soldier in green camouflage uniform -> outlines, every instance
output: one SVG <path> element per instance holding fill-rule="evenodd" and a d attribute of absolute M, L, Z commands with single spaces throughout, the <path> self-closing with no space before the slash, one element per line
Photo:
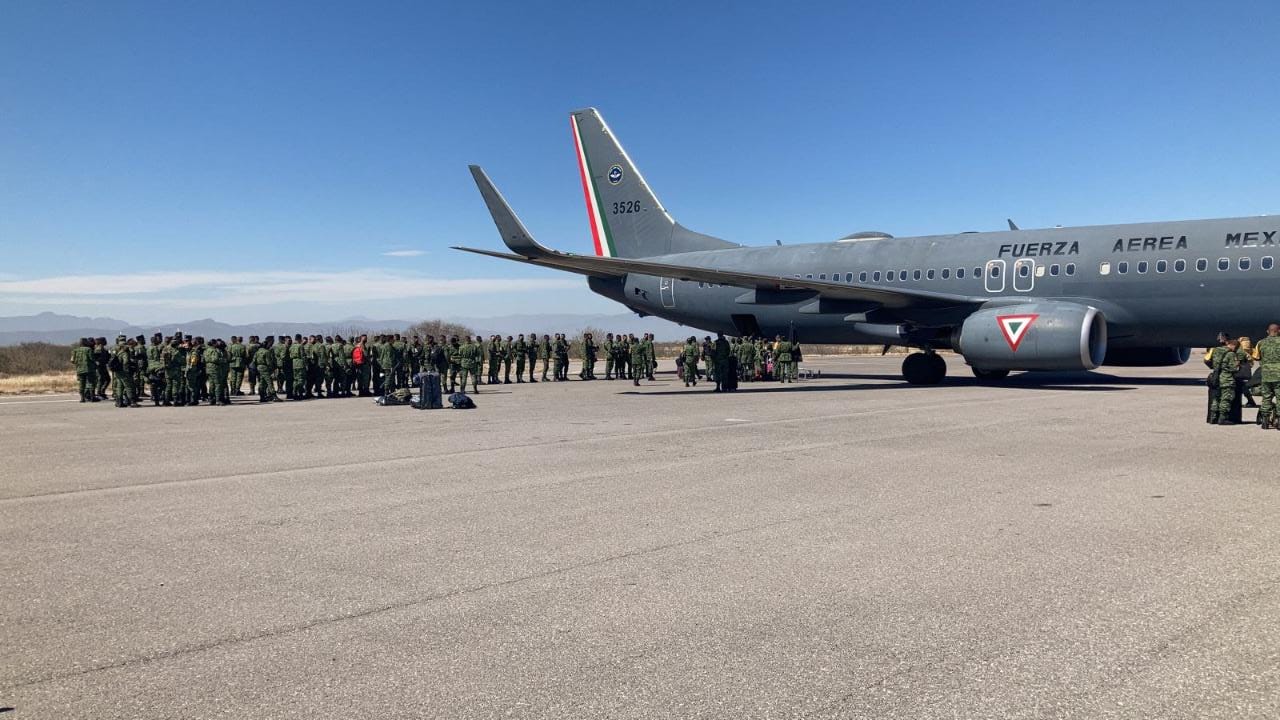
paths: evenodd
<path fill-rule="evenodd" d="M 538 346 L 537 333 L 529 333 L 527 344 L 529 382 L 536 383 L 535 374 L 538 356 Z"/>
<path fill-rule="evenodd" d="M 210 339 L 203 351 L 203 356 L 208 382 L 210 405 L 229 405 L 230 401 L 227 392 L 227 382 L 229 374 L 229 365 L 220 339 Z"/>
<path fill-rule="evenodd" d="M 512 352 L 516 367 L 517 383 L 524 383 L 524 374 L 528 352 L 528 345 L 525 340 L 525 336 L 521 333 L 516 340 L 512 343 Z"/>
<path fill-rule="evenodd" d="M 511 384 L 511 370 L 515 355 L 514 342 L 511 336 L 507 336 L 501 345 L 501 356 L 503 371 L 503 384 Z"/>
<path fill-rule="evenodd" d="M 468 377 L 472 380 L 473 392 L 478 393 L 479 375 L 481 358 L 484 351 L 481 338 L 477 336 L 474 341 L 469 336 L 466 342 L 460 345 L 457 351 L 458 365 L 458 372 L 461 392 L 465 393 Z"/>
<path fill-rule="evenodd" d="M 625 345 L 627 352 L 627 363 L 632 369 L 642 367 L 646 361 L 644 346 L 633 338 L 632 341 Z M 639 373 L 634 371 L 626 375 L 633 381 L 633 385 L 639 386 L 641 377 Z"/>
<path fill-rule="evenodd" d="M 94 391 L 95 380 L 94 375 L 94 366 L 91 342 L 86 338 L 82 338 L 72 351 L 70 362 L 74 366 L 77 378 L 77 384 L 81 403 L 97 401 Z"/>
<path fill-rule="evenodd" d="M 147 349 L 147 376 L 150 382 L 151 396 L 154 405 L 169 405 L 166 387 L 166 368 L 164 358 L 164 350 L 166 346 L 161 335 L 157 333 L 152 338 L 151 344 Z"/>
<path fill-rule="evenodd" d="M 273 381 L 276 371 L 276 356 L 273 346 L 273 340 L 272 336 L 267 336 L 264 342 L 257 350 L 252 359 L 255 366 L 258 378 L 258 384 L 257 388 L 260 402 L 264 403 L 278 401 L 279 399 L 275 392 Z"/>
<path fill-rule="evenodd" d="M 545 382 L 548 381 L 548 372 L 553 352 L 551 340 L 549 335 L 544 334 L 539 345 L 539 354 L 542 361 L 542 375 L 541 380 Z"/>
<path fill-rule="evenodd" d="M 1278 397 L 1280 393 L 1280 324 L 1273 323 L 1267 327 L 1267 336 L 1255 344 L 1254 357 L 1259 363 L 1261 371 L 1261 382 L 1260 391 L 1262 398 L 1259 413 L 1259 423 L 1262 429 L 1280 429 L 1280 408 L 1277 407 Z"/>
<path fill-rule="evenodd" d="M 166 376 L 166 400 L 172 405 L 177 407 L 186 406 L 188 391 L 185 382 L 186 350 L 180 337 L 175 336 L 168 344 L 162 353 Z"/>
<path fill-rule="evenodd" d="M 1231 417 L 1231 407 L 1236 395 L 1235 375 L 1240 366 L 1240 360 L 1237 352 L 1239 345 L 1237 339 L 1231 338 L 1226 341 L 1226 352 L 1217 351 L 1213 353 L 1212 362 L 1212 370 L 1217 379 L 1218 385 L 1216 423 L 1220 425 L 1232 425 L 1237 424 Z"/>
<path fill-rule="evenodd" d="M 112 364 L 113 376 L 113 393 L 116 407 L 138 407 L 133 385 L 136 377 L 136 340 L 130 339 L 125 341 L 122 336 L 117 339 L 118 344 L 113 352 Z"/>
<path fill-rule="evenodd" d="M 681 375 L 686 387 L 694 386 L 696 387 L 698 375 L 698 361 L 702 354 L 702 349 L 698 344 L 695 337 L 690 336 L 687 340 L 681 354 L 683 359 L 683 364 L 681 370 Z"/>
<path fill-rule="evenodd" d="M 228 383 L 228 394 L 238 396 L 243 395 L 243 385 L 245 373 L 246 353 L 245 347 L 242 342 L 242 338 L 237 336 L 231 336 L 231 343 L 227 348 L 229 372 Z"/>
<path fill-rule="evenodd" d="M 789 382 L 791 377 L 790 366 L 792 362 L 792 345 L 789 341 L 783 340 L 779 334 L 776 341 L 775 375 L 779 381 L 784 383 Z"/>

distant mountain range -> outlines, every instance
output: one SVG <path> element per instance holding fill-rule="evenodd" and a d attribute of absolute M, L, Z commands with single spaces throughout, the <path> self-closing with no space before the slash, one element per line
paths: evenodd
<path fill-rule="evenodd" d="M 268 322 L 234 325 L 207 318 L 188 322 L 157 325 L 138 325 L 110 317 L 84 317 L 44 312 L 36 315 L 0 317 L 0 346 L 14 345 L 26 342 L 71 343 L 82 337 L 105 336 L 111 341 L 117 334 L 150 336 L 154 333 L 172 334 L 175 330 L 208 338 L 259 335 L 325 334 L 380 331 L 401 332 L 418 321 L 396 320 L 376 320 L 360 317 L 318 323 Z M 483 335 L 515 335 L 532 332 L 547 333 L 563 332 L 571 334 L 588 327 L 598 328 L 603 332 L 643 333 L 652 331 L 658 340 L 674 340 L 687 337 L 692 331 L 674 323 L 651 317 L 642 318 L 630 313 L 616 314 L 580 315 L 569 314 L 519 315 L 485 318 L 447 317 L 442 320 L 464 325 Z"/>

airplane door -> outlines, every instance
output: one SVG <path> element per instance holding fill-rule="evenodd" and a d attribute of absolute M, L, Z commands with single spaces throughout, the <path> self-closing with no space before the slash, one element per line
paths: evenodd
<path fill-rule="evenodd" d="M 664 308 L 675 308 L 673 286 L 673 278 L 664 277 L 660 279 L 660 291 L 661 303 Z"/>
<path fill-rule="evenodd" d="M 997 259 L 988 261 L 985 268 L 985 290 L 990 293 L 995 293 L 1002 292 L 1005 287 L 1005 270 L 1006 264 L 1004 260 Z"/>
<path fill-rule="evenodd" d="M 1035 260 L 1030 258 L 1023 258 L 1015 261 L 1013 268 L 1013 274 L 1012 281 L 1013 289 L 1018 292 L 1028 292 L 1032 290 L 1034 285 L 1035 267 Z"/>

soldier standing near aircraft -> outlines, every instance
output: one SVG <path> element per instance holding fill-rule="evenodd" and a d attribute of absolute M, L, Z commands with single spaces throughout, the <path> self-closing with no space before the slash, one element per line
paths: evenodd
<path fill-rule="evenodd" d="M 538 341 L 536 332 L 529 334 L 527 344 L 529 383 L 536 383 L 535 375 L 538 356 Z"/>
<path fill-rule="evenodd" d="M 353 371 L 355 375 L 357 389 L 359 397 L 368 397 L 370 393 L 371 372 L 370 351 L 367 345 L 367 335 L 360 335 L 351 352 Z"/>
<path fill-rule="evenodd" d="M 206 377 L 206 369 L 203 358 L 204 342 L 202 337 L 197 336 L 192 340 L 187 357 L 187 367 L 186 378 L 189 391 L 189 404 L 196 405 L 207 396 Z"/>
<path fill-rule="evenodd" d="M 605 362 L 605 380 L 613 380 L 616 355 L 616 350 L 612 333 L 608 332 L 601 346 L 601 350 L 604 356 Z"/>
<path fill-rule="evenodd" d="M 715 385 L 715 392 L 722 392 L 725 388 L 725 384 L 728 379 L 729 360 L 732 351 L 729 343 L 721 333 L 717 333 L 717 337 L 713 344 L 712 351 L 712 360 Z"/>
<path fill-rule="evenodd" d="M 1278 417 L 1277 396 L 1280 391 L 1280 324 L 1272 323 L 1267 327 L 1267 336 L 1256 344 L 1253 354 L 1260 366 L 1261 374 L 1261 382 L 1260 391 L 1262 399 L 1259 415 L 1259 424 L 1262 429 L 1280 429 L 1280 417 Z"/>
<path fill-rule="evenodd" d="M 686 341 L 682 354 L 683 359 L 682 376 L 686 387 L 696 386 L 698 377 L 698 360 L 702 354 L 702 350 L 699 346 L 694 336 L 690 336 Z M 639 369 L 635 372 L 639 373 Z"/>
<path fill-rule="evenodd" d="M 581 379 L 588 380 L 595 380 L 594 367 L 597 360 L 598 347 L 595 343 L 592 333 L 587 332 L 583 334 L 582 347 L 583 364 L 579 374 Z"/>
<path fill-rule="evenodd" d="M 499 375 L 501 351 L 501 337 L 493 334 L 489 339 L 486 345 L 482 346 L 488 359 L 488 368 L 487 383 L 492 385 L 500 383 Z"/>
<path fill-rule="evenodd" d="M 87 338 L 81 338 L 71 355 L 70 361 L 74 366 L 77 378 L 77 384 L 81 403 L 96 401 L 96 397 L 93 397 L 94 383 L 92 348 Z"/>
<path fill-rule="evenodd" d="M 147 387 L 147 378 L 148 359 L 146 338 L 141 334 L 134 338 L 136 342 L 132 345 L 134 356 L 135 371 L 134 380 L 134 387 L 135 399 L 143 396 Z"/>
<path fill-rule="evenodd" d="M 542 361 L 542 369 L 541 380 L 544 382 L 548 381 L 548 375 L 552 354 L 552 343 L 549 335 L 544 333 L 539 348 L 539 355 Z"/>
<path fill-rule="evenodd" d="M 524 383 L 524 372 L 526 364 L 528 351 L 528 345 L 525 340 L 525 336 L 521 333 L 512 345 L 512 352 L 514 357 L 516 368 L 517 383 Z"/>
<path fill-rule="evenodd" d="M 638 368 L 643 367 L 646 361 L 645 350 L 644 346 L 640 343 L 633 340 L 625 345 L 628 349 L 627 363 L 630 368 Z M 627 373 L 635 386 L 639 386 L 641 375 L 637 372 Z"/>
<path fill-rule="evenodd" d="M 1216 423 L 1220 425 L 1233 425 L 1238 423 L 1231 416 L 1232 405 L 1236 395 L 1236 386 L 1235 375 L 1240 366 L 1238 351 L 1239 345 L 1237 339 L 1231 338 L 1226 341 L 1225 351 L 1215 351 L 1212 356 L 1213 372 L 1216 376 L 1218 387 L 1218 395 Z"/>
<path fill-rule="evenodd" d="M 503 370 L 503 384 L 511 384 L 511 379 L 510 377 L 512 365 L 514 358 L 514 343 L 511 336 L 507 336 L 501 345 L 501 358 Z"/>
<path fill-rule="evenodd" d="M 645 374 L 646 378 L 650 381 L 654 381 L 657 364 L 656 359 L 655 337 L 653 333 L 643 333 L 643 343 L 645 350 L 645 357 L 646 361 Z"/>
<path fill-rule="evenodd" d="M 480 358 L 483 352 L 482 339 L 478 336 L 473 340 L 468 336 L 467 341 L 459 347 L 457 353 L 459 368 L 460 391 L 465 393 L 468 377 L 470 377 L 473 387 L 473 392 L 478 393 L 479 378 L 478 378 Z"/>
<path fill-rule="evenodd" d="M 175 336 L 167 344 L 162 353 L 166 376 L 166 403 L 176 407 L 185 406 L 187 393 L 185 382 L 186 351 L 182 347 L 180 336 Z"/>
<path fill-rule="evenodd" d="M 792 361 L 792 346 L 790 341 L 782 339 L 781 335 L 778 335 L 775 342 L 775 375 L 779 382 L 785 383 L 790 381 L 790 365 Z"/>

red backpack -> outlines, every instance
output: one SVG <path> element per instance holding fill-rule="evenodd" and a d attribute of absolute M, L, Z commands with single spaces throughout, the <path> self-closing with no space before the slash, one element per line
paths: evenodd
<path fill-rule="evenodd" d="M 353 361 L 355 365 L 362 365 L 364 362 L 364 351 L 362 347 L 357 345 L 354 349 L 352 355 Z"/>

